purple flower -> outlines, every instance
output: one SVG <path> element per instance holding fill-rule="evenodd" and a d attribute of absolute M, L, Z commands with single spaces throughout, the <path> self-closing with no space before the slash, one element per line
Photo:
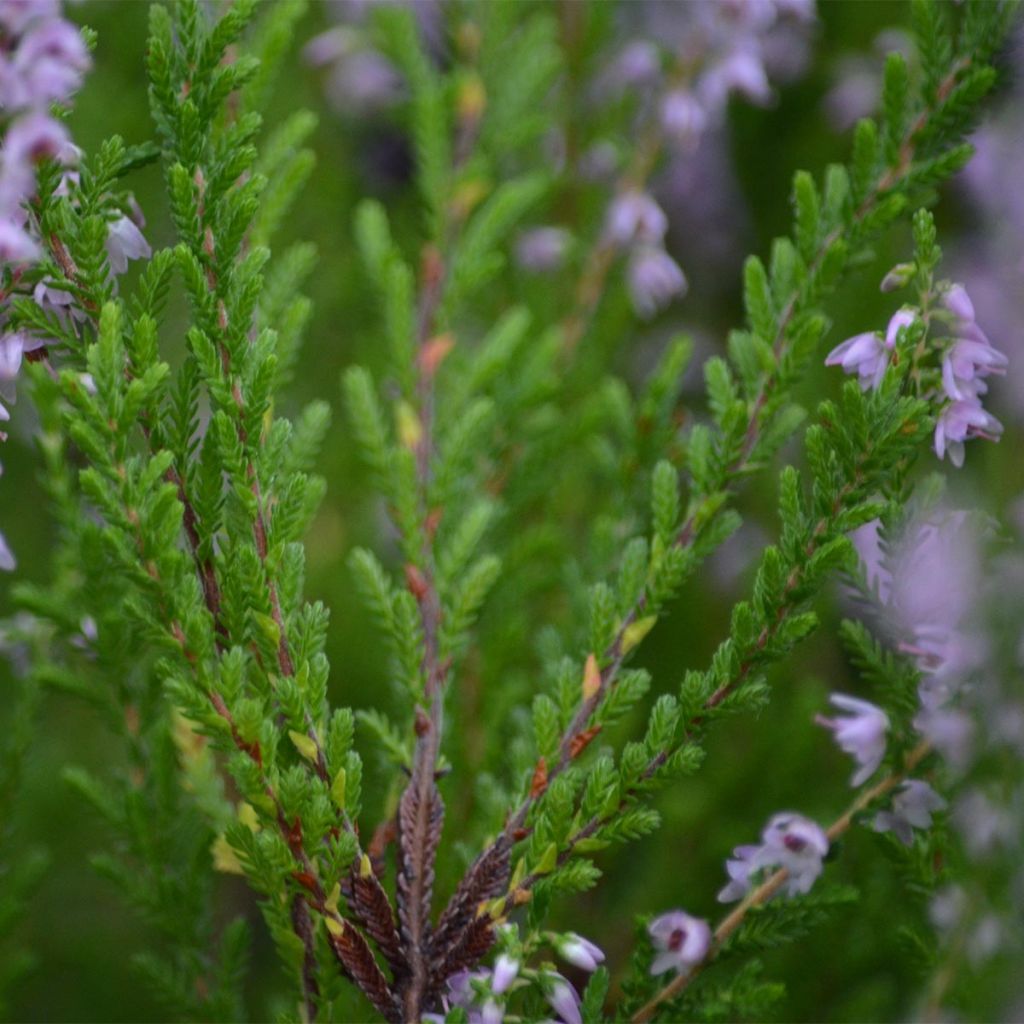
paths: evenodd
<path fill-rule="evenodd" d="M 521 267 L 532 272 L 541 272 L 557 270 L 563 263 L 571 242 L 571 236 L 565 229 L 553 226 L 541 226 L 521 233 L 516 242 L 516 260 Z"/>
<path fill-rule="evenodd" d="M 853 336 L 840 344 L 829 353 L 825 361 L 826 366 L 840 365 L 846 374 L 857 372 L 862 390 L 877 388 L 881 383 L 900 330 L 914 322 L 916 315 L 912 310 L 899 310 L 889 321 L 884 342 L 877 332 L 867 332 Z"/>
<path fill-rule="evenodd" d="M 16 560 L 2 532 L 0 532 L 0 570 L 11 572 L 16 569 Z"/>
<path fill-rule="evenodd" d="M 70 136 L 64 125 L 43 112 L 37 111 L 16 120 L 7 133 L 4 141 L 3 156 L 5 163 L 9 160 L 14 164 L 35 163 L 47 158 L 52 158 L 62 155 L 70 143 Z"/>
<path fill-rule="evenodd" d="M 663 97 L 661 107 L 661 124 L 667 136 L 687 148 L 695 148 L 707 124 L 707 114 L 696 96 L 687 89 L 673 89 Z"/>
<path fill-rule="evenodd" d="M 934 437 L 934 448 L 938 457 L 943 458 L 948 450 L 953 466 L 960 468 L 964 461 L 964 440 L 979 437 L 995 441 L 1000 437 L 1003 429 L 1002 424 L 982 407 L 978 398 L 973 396 L 963 400 L 950 402 L 943 409 L 936 422 Z"/>
<path fill-rule="evenodd" d="M 582 1024 L 582 1018 L 580 1010 L 581 1000 L 575 989 L 564 977 L 554 972 L 548 972 L 543 975 L 546 998 L 560 1020 L 566 1024 Z"/>
<path fill-rule="evenodd" d="M 12 35 L 20 36 L 33 20 L 58 16 L 60 11 L 58 0 L 1 0 L 0 5 L 0 25 Z"/>
<path fill-rule="evenodd" d="M 516 978 L 520 965 L 518 961 L 506 954 L 500 954 L 495 961 L 491 988 L 494 993 L 499 995 L 504 993 Z"/>
<path fill-rule="evenodd" d="M 606 230 L 606 234 L 610 242 L 621 247 L 625 247 L 639 242 L 649 244 L 660 243 L 666 233 L 668 225 L 666 216 L 654 199 L 646 193 L 635 190 L 630 190 L 622 193 L 614 199 L 609 209 Z"/>
<path fill-rule="evenodd" d="M 726 870 L 730 880 L 717 895 L 718 902 L 731 902 L 746 895 L 750 888 L 750 878 L 753 857 L 760 851 L 760 847 L 756 845 L 739 845 L 734 848 L 732 858 L 726 860 Z"/>
<path fill-rule="evenodd" d="M 905 846 L 913 845 L 913 828 L 926 829 L 931 826 L 931 816 L 933 812 L 940 811 L 946 807 L 946 801 L 927 783 L 919 780 L 911 779 L 902 783 L 899 790 L 893 798 L 891 810 L 879 811 L 875 816 L 872 828 L 877 832 L 892 831 Z"/>
<path fill-rule="evenodd" d="M 970 338 L 958 338 L 944 356 L 942 367 L 943 385 L 948 397 L 955 400 L 970 400 L 985 392 L 985 388 L 980 379 L 991 374 L 1005 374 L 1008 363 L 1006 355 L 993 347 L 986 339 L 981 341 Z"/>
<path fill-rule="evenodd" d="M 393 105 L 402 99 L 406 90 L 405 81 L 394 65 L 380 53 L 372 49 L 359 49 L 335 63 L 326 85 L 327 95 L 333 106 L 341 113 L 365 114 L 381 110 Z"/>
<path fill-rule="evenodd" d="M 45 107 L 51 103 L 67 101 L 80 86 L 84 75 L 91 63 L 87 49 L 78 29 L 69 22 L 57 17 L 35 22 L 21 39 L 13 59 L 12 75 L 8 83 L 8 104 L 13 107 Z"/>
<path fill-rule="evenodd" d="M 129 260 L 147 258 L 151 255 L 151 248 L 137 226 L 129 217 L 122 215 L 108 225 L 108 234 L 106 245 L 111 273 L 116 276 L 126 272 Z"/>
<path fill-rule="evenodd" d="M 840 365 L 847 374 L 857 372 L 862 390 L 879 387 L 888 364 L 889 351 L 882 340 L 876 332 L 866 332 L 849 338 L 831 351 L 826 358 L 825 366 Z"/>
<path fill-rule="evenodd" d="M 973 751 L 973 743 L 975 728 L 972 719 L 964 712 L 959 710 L 938 708 L 925 708 L 914 717 L 913 727 L 935 747 L 947 762 L 956 770 L 963 770 L 970 761 Z"/>
<path fill-rule="evenodd" d="M 990 853 L 997 845 L 1010 843 L 1014 834 L 1014 821 L 1006 809 L 996 805 L 982 790 L 974 788 L 958 799 L 952 813 L 952 819 L 963 838 L 967 849 L 972 857 L 977 858 Z"/>
<path fill-rule="evenodd" d="M 643 318 L 650 318 L 677 296 L 685 293 L 687 286 L 686 278 L 678 264 L 660 247 L 651 245 L 638 245 L 630 256 L 627 272 L 630 295 L 636 312 Z"/>
<path fill-rule="evenodd" d="M 38 258 L 40 254 L 39 246 L 28 234 L 24 229 L 6 218 L 0 217 L 0 263 L 22 264 L 31 262 Z"/>
<path fill-rule="evenodd" d="M 593 972 L 605 958 L 605 954 L 598 946 L 574 932 L 570 932 L 556 939 L 556 947 L 559 953 L 565 960 L 583 970 Z"/>
<path fill-rule="evenodd" d="M 876 771 L 884 755 L 889 719 L 883 711 L 872 703 L 838 693 L 832 693 L 829 699 L 834 706 L 847 713 L 846 717 L 827 718 L 818 714 L 815 719 L 816 723 L 833 731 L 837 743 L 842 750 L 852 756 L 860 767 L 851 778 L 851 785 L 855 787 L 860 785 Z"/>
<path fill-rule="evenodd" d="M 317 35 L 306 44 L 302 52 L 304 60 L 313 67 L 321 67 L 335 62 L 352 53 L 358 44 L 358 33 L 350 27 L 337 25 Z"/>
<path fill-rule="evenodd" d="M 753 46 L 741 46 L 713 64 L 700 77 L 697 88 L 704 106 L 708 111 L 719 111 L 724 108 L 731 93 L 739 93 L 755 104 L 768 105 L 773 101 L 774 97 L 761 56 Z"/>
<path fill-rule="evenodd" d="M 659 951 L 650 968 L 651 975 L 659 975 L 669 970 L 686 971 L 705 959 L 712 940 L 711 929 L 706 921 L 691 916 L 678 909 L 661 915 L 648 924 L 648 932 L 655 948 Z"/>
<path fill-rule="evenodd" d="M 975 323 L 975 310 L 966 290 L 962 284 L 956 283 L 950 286 L 943 299 L 945 305 L 959 320 L 965 323 Z"/>
<path fill-rule="evenodd" d="M 822 860 L 829 850 L 829 841 L 823 830 L 814 822 L 794 812 L 783 812 L 772 817 L 762 834 L 762 845 L 751 861 L 751 871 L 766 867 L 784 868 L 790 873 L 785 888 L 789 896 L 808 892 L 823 870 Z"/>
<path fill-rule="evenodd" d="M 658 48 L 654 43 L 646 40 L 634 40 L 626 45 L 612 63 L 609 76 L 609 83 L 613 89 L 620 91 L 649 85 L 656 81 L 660 74 L 661 64 Z"/>

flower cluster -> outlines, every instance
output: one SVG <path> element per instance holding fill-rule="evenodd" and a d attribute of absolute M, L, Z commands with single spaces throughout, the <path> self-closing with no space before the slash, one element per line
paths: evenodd
<path fill-rule="evenodd" d="M 762 833 L 760 845 L 741 845 L 734 849 L 732 858 L 727 861 L 726 868 L 730 881 L 718 894 L 719 902 L 729 902 L 744 897 L 750 889 L 757 874 L 766 869 L 785 869 L 788 873 L 784 891 L 791 896 L 807 893 L 823 871 L 823 859 L 828 852 L 830 844 L 825 832 L 815 822 L 794 812 L 782 812 L 773 816 Z"/>
<path fill-rule="evenodd" d="M 935 452 L 941 460 L 947 453 L 955 467 L 963 466 L 964 442 L 976 436 L 997 441 L 1003 431 L 1001 423 L 982 406 L 981 398 L 988 390 L 986 377 L 1005 373 L 1008 361 L 1004 353 L 996 349 L 976 322 L 974 307 L 963 284 L 942 285 L 942 309 L 934 318 L 950 326 L 951 336 L 937 338 L 934 345 L 941 358 L 941 389 L 927 394 L 935 401 L 937 414 L 934 438 Z M 829 366 L 839 365 L 847 374 L 856 374 L 863 390 L 876 389 L 881 384 L 903 330 L 910 328 L 918 319 L 917 311 L 905 308 L 898 311 L 890 320 L 883 338 L 878 332 L 865 332 L 847 339 L 829 353 L 824 363 Z M 883 291 L 903 283 L 913 265 L 900 265 L 883 280 Z"/>
<path fill-rule="evenodd" d="M 994 348 L 985 334 L 976 323 L 974 307 L 964 287 L 954 283 L 945 294 L 944 303 L 951 317 L 953 337 L 945 350 L 942 361 L 942 380 L 945 402 L 937 418 L 934 441 L 936 454 L 941 458 L 948 452 L 952 463 L 959 468 L 964 460 L 963 442 L 974 436 L 996 441 L 1002 433 L 1002 424 L 982 407 L 981 398 L 987 391 L 986 377 L 1005 373 L 1008 361 L 1006 355 Z"/>
<path fill-rule="evenodd" d="M 536 985 L 562 1024 L 581 1024 L 581 1000 L 578 992 L 564 976 L 546 966 L 541 969 L 526 968 L 515 956 L 503 951 L 497 957 L 492 969 L 462 970 L 447 979 L 442 1005 L 446 1015 L 455 1009 L 463 1011 L 469 1024 L 501 1024 L 505 1017 L 505 1001 L 513 989 Z M 552 933 L 547 936 L 561 957 L 580 970 L 592 972 L 604 961 L 605 955 L 598 946 L 574 932 L 560 934 Z M 426 1014 L 423 1019 L 439 1023 L 445 1019 L 445 1014 Z"/>
<path fill-rule="evenodd" d="M 771 77 L 787 78 L 794 68 L 802 67 L 802 39 L 799 31 L 814 21 L 814 0 L 733 0 L 729 2 L 708 1 L 689 4 L 646 6 L 640 19 L 641 33 L 614 57 L 595 86 L 596 102 L 626 92 L 639 96 L 640 119 L 656 118 L 662 138 L 671 146 L 677 159 L 692 161 L 707 133 L 721 125 L 731 96 L 740 96 L 752 103 L 765 106 L 774 100 Z M 631 220 L 631 207 L 654 202 L 631 181 L 614 200 L 608 218 L 608 237 L 628 252 L 627 280 L 630 297 L 637 314 L 648 319 L 687 289 L 686 276 L 664 247 L 664 229 L 621 238 L 615 229 L 618 222 Z M 665 72 L 666 56 L 671 67 Z M 595 157 L 599 142 L 590 155 Z"/>
<path fill-rule="evenodd" d="M 649 318 L 676 296 L 685 292 L 687 286 L 685 277 L 681 269 L 664 248 L 664 240 L 668 225 L 667 218 L 661 208 L 649 194 L 631 188 L 617 196 L 609 208 L 605 231 L 607 242 L 629 254 L 627 273 L 630 294 L 637 313 L 642 317 Z"/>
<path fill-rule="evenodd" d="M 0 257 L 10 278 L 4 282 L 4 295 L 9 295 L 30 265 L 39 259 L 43 252 L 27 207 L 36 189 L 36 166 L 45 159 L 55 159 L 68 166 L 78 155 L 64 124 L 50 113 L 53 105 L 67 103 L 79 86 L 91 60 L 78 29 L 60 16 L 57 0 L 8 0 L 0 5 L 0 105 L 6 117 L 3 147 L 0 151 Z M 0 381 L 11 382 L 16 375 L 23 355 L 43 343 L 22 332 L 13 332 L 0 337 Z M 9 413 L 0 402 L 0 419 L 9 419 Z"/>
<path fill-rule="evenodd" d="M 830 719 L 820 715 L 815 718 L 816 722 L 834 732 L 836 742 L 843 751 L 853 756 L 859 767 L 850 780 L 853 787 L 860 785 L 876 771 L 884 756 L 886 744 L 885 735 L 889 727 L 888 717 L 882 710 L 872 703 L 842 694 L 835 693 L 830 696 L 831 703 L 847 715 Z"/>
<path fill-rule="evenodd" d="M 60 16 L 59 0 L 4 0 L 0 5 L 0 105 L 4 118 L 4 138 L 0 156 L 0 258 L 4 271 L 2 296 L 5 300 L 18 286 L 24 274 L 43 252 L 27 206 L 36 189 L 36 166 L 45 159 L 55 159 L 68 166 L 78 155 L 64 124 L 50 113 L 53 106 L 67 103 L 79 87 L 91 61 L 79 30 Z M 9 330 L 0 323 L 0 423 L 11 417 L 4 403 L 13 401 L 13 384 L 24 356 L 42 346 L 43 341 L 26 332 Z M 0 533 L 0 569 L 12 570 L 15 566 L 14 556 Z"/>

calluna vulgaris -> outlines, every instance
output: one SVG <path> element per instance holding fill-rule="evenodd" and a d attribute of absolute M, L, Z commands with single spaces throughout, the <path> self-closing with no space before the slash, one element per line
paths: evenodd
<path fill-rule="evenodd" d="M 46 565 L 19 550 L 11 531 L 35 503 L 1 479 L 0 568 L 18 574 L 0 641 L 13 670 L 0 767 L 0 930 L 21 953 L 43 862 L 15 843 L 14 797 L 41 735 L 43 695 L 69 692 L 86 701 L 124 753 L 118 770 L 66 767 L 63 780 L 104 819 L 109 848 L 93 862 L 146 924 L 146 947 L 132 961 L 171 1019 L 531 1021 L 795 1019 L 815 997 L 815 1018 L 1013 1019 L 1024 1007 L 1014 966 L 1021 954 L 1024 705 L 1019 687 L 1022 565 L 1001 525 L 946 496 L 941 473 L 978 457 L 1005 429 L 992 408 L 1011 363 L 968 276 L 945 270 L 930 206 L 974 152 L 966 137 L 1013 64 L 1013 2 L 914 0 L 914 41 L 890 47 L 842 162 L 792 178 L 792 229 L 742 266 L 743 325 L 703 328 L 703 392 L 686 372 L 694 343 L 647 333 L 638 359 L 628 343 L 643 322 L 694 303 L 701 260 L 722 261 L 699 168 L 728 167 L 728 118 L 772 105 L 807 69 L 822 29 L 812 0 L 725 0 L 640 4 L 473 2 L 341 5 L 312 12 L 330 25 L 312 39 L 301 0 L 181 0 L 149 9 L 147 135 L 79 149 L 73 105 L 105 43 L 87 28 L 90 5 L 63 10 L 58 0 L 0 0 L 0 376 L 4 427 L 31 439 L 54 538 Z M 284 417 L 293 376 L 316 377 L 320 353 L 348 330 L 303 338 L 313 308 L 300 289 L 325 271 L 309 243 L 282 241 L 311 201 L 313 115 L 274 102 L 302 66 L 324 86 L 334 125 L 360 140 L 386 122 L 404 156 L 376 154 L 381 182 L 357 207 L 352 232 L 337 214 L 331 244 L 358 252 L 359 298 L 374 309 L 367 363 L 344 371 L 345 443 L 362 454 L 350 477 L 379 497 L 378 553 L 356 546 L 345 569 L 380 629 L 351 653 L 382 685 L 354 693 L 344 663 L 330 676 L 328 609 L 304 598 L 305 534 L 326 491 L 314 468 L 329 426 L 329 400 Z M 838 579 L 844 659 L 823 656 L 836 685 L 798 690 L 799 658 Z M 284 973 L 257 991 L 246 967 L 254 921 L 230 874 L 253 890 Z M 722 600 L 735 600 L 716 647 L 678 637 L 680 608 Z M 912 949 L 915 988 L 859 996 L 887 972 L 870 948 Z M 715 733 L 766 759 L 744 801 Z M 613 847 L 655 850 L 662 816 L 673 848 L 637 864 L 675 865 L 670 877 L 632 872 Z M 723 552 L 754 544 L 747 596 L 721 583 Z M 0 976 L 0 1005 L 14 1006 L 32 963 L 15 955 Z M 819 932 L 842 944 L 808 961 L 828 977 L 815 990 L 797 958 Z M 131 189 L 156 169 L 168 212 L 141 209 Z M 809 780 L 827 773 L 833 810 Z M 883 296 L 863 306 L 865 279 Z"/>

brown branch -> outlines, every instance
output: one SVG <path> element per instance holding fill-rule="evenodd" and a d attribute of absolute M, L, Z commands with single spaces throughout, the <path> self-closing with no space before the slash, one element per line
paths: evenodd
<path fill-rule="evenodd" d="M 320 995 L 319 987 L 316 976 L 317 966 L 313 925 L 306 900 L 299 893 L 292 897 L 291 914 L 292 929 L 302 942 L 304 947 L 303 960 L 301 973 L 306 1020 L 311 1024 L 315 1021 Z"/>
<path fill-rule="evenodd" d="M 419 1022 L 430 981 L 430 926 L 435 858 L 443 821 L 443 804 L 435 779 L 443 725 L 443 703 L 448 667 L 440 658 L 441 601 L 436 582 L 429 502 L 429 490 L 434 443 L 434 368 L 430 360 L 422 358 L 433 335 L 437 310 L 442 296 L 445 269 L 440 250 L 429 244 L 423 251 L 417 327 L 419 355 L 416 361 L 416 385 L 421 432 L 415 449 L 421 543 L 420 566 L 410 566 L 407 573 L 409 588 L 417 600 L 423 637 L 422 669 L 425 682 L 426 709 L 416 709 L 416 740 L 411 777 L 398 805 L 398 828 L 399 868 L 397 882 L 399 916 L 410 975 L 402 997 L 406 1021 Z"/>

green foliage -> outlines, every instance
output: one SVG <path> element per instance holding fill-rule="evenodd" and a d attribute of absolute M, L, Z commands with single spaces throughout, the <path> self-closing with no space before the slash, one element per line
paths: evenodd
<path fill-rule="evenodd" d="M 517 955 L 533 958 L 563 900 L 596 887 L 607 865 L 590 855 L 651 836 L 670 812 L 656 798 L 702 768 L 712 727 L 728 716 L 761 714 L 784 685 L 775 671 L 821 624 L 821 596 L 836 577 L 858 578 L 849 532 L 875 517 L 897 529 L 910 472 L 933 424 L 911 357 L 925 325 L 902 332 L 897 363 L 872 392 L 848 382 L 810 416 L 797 400 L 855 270 L 873 260 L 872 247 L 970 156 L 964 137 L 997 76 L 987 61 L 1007 24 L 1002 5 L 914 4 L 920 67 L 889 55 L 878 118 L 857 125 L 849 163 L 793 176 L 791 232 L 742 268 L 744 323 L 703 366 L 704 400 L 696 413 L 681 407 L 691 342 L 673 337 L 643 380 L 622 380 L 610 337 L 619 285 L 591 189 L 573 189 L 543 155 L 540 141 L 574 118 L 584 48 L 601 49 L 544 10 L 499 3 L 454 8 L 443 61 L 424 45 L 412 10 L 384 4 L 368 31 L 408 87 L 397 117 L 411 139 L 423 228 L 414 232 L 380 199 L 360 202 L 351 228 L 372 313 L 364 367 L 347 368 L 342 383 L 351 432 L 389 521 L 393 543 L 352 547 L 347 576 L 379 631 L 364 647 L 386 655 L 381 693 L 351 694 L 360 710 L 331 705 L 327 606 L 305 600 L 305 547 L 327 484 L 313 473 L 331 418 L 323 400 L 282 415 L 312 305 L 301 291 L 317 267 L 317 251 L 302 242 L 277 245 L 313 173 L 314 116 L 293 110 L 267 133 L 261 124 L 304 4 L 237 2 L 214 14 L 196 0 L 151 8 L 147 65 L 153 138 L 131 147 L 115 136 L 85 160 L 66 196 L 44 164 L 35 215 L 51 245 L 40 274 L 73 297 L 85 319 L 65 322 L 24 297 L 11 306 L 11 325 L 49 336 L 62 351 L 59 373 L 39 364 L 25 373 L 40 415 L 43 480 L 58 530 L 52 579 L 19 592 L 21 606 L 43 624 L 0 766 L 0 796 L 13 791 L 40 685 L 83 696 L 115 738 L 128 772 L 68 768 L 64 782 L 104 820 L 110 843 L 92 862 L 152 934 L 133 962 L 174 1019 L 243 1019 L 250 924 L 215 913 L 221 873 L 242 874 L 255 895 L 302 1019 L 341 1019 L 356 989 L 387 1017 L 432 1013 L 449 977 L 477 966 L 495 941 L 490 922 L 514 917 Z M 660 1019 L 733 1020 L 775 1014 L 784 993 L 755 957 L 808 935 L 855 896 L 836 885 L 800 899 L 752 907 L 705 976 L 659 1009 Z M 775 493 L 778 524 L 703 666 L 660 622 L 677 612 L 698 570 L 741 526 L 736 497 L 751 478 Z M 591 263 L 581 269 L 582 309 L 554 308 L 550 295 L 523 287 L 508 252 L 533 216 L 564 203 Z M 117 288 L 105 248 L 106 222 L 130 203 L 122 179 L 158 160 L 175 240 Z M 854 621 L 839 630 L 856 670 L 884 698 L 902 754 L 919 676 Z M 912 217 L 916 282 L 927 293 L 940 257 L 933 217 L 923 209 Z M 658 992 L 644 938 L 614 1014 L 633 1012 Z M 5 848 L 0 931 L 20 912 L 41 859 L 14 870 Z M 634 662 L 649 636 L 671 652 L 677 684 Z M 611 976 L 599 969 L 583 994 L 583 1020 L 603 1020 Z M 610 102 L 620 135 L 631 121 Z M 597 10 L 593 33 L 614 28 Z"/>

